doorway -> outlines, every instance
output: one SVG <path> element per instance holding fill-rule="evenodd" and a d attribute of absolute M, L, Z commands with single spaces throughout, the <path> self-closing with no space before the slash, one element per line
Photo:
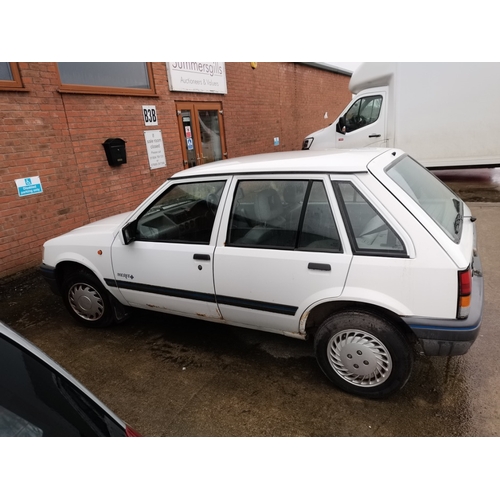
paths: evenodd
<path fill-rule="evenodd" d="M 184 168 L 187 168 L 227 158 L 227 153 L 225 141 L 223 114 L 221 103 L 213 102 L 209 103 L 203 102 L 177 102 L 176 107 L 179 130 L 182 146 Z"/>

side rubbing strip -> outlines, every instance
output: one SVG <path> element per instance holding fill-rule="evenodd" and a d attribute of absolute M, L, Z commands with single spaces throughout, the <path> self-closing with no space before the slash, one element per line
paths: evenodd
<path fill-rule="evenodd" d="M 217 296 L 217 302 L 221 304 L 263 311 L 293 316 L 296 312 L 298 308 L 293 306 L 264 302 L 233 297 L 221 296 Z"/>
<path fill-rule="evenodd" d="M 118 281 L 111 279 L 105 279 L 106 284 L 111 287 L 138 291 L 155 294 L 183 298 L 207 302 L 216 303 L 233 306 L 285 315 L 294 316 L 298 308 L 293 306 L 258 301 L 226 296 L 217 296 L 217 302 L 214 294 L 203 293 L 185 290 L 149 285 L 127 281 Z"/>
<path fill-rule="evenodd" d="M 130 281 L 115 281 L 106 279 L 107 286 L 114 286 L 123 289 L 133 290 L 160 295 L 183 298 L 200 301 L 215 303 L 215 295 L 213 294 L 204 293 L 186 290 L 163 287 L 132 282 Z"/>

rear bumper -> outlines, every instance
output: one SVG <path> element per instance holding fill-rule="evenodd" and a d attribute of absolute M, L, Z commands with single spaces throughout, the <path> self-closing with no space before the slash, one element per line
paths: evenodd
<path fill-rule="evenodd" d="M 482 320 L 484 295 L 484 285 L 481 262 L 477 255 L 474 259 L 474 273 L 470 312 L 468 318 L 463 320 L 441 320 L 411 317 L 402 318 L 414 332 L 425 354 L 431 356 L 440 356 L 461 355 L 466 353 L 475 341 L 479 333 Z"/>

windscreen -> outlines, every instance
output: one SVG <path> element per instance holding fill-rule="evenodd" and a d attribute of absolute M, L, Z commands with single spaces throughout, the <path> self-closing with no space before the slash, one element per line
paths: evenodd
<path fill-rule="evenodd" d="M 406 156 L 386 169 L 387 175 L 392 179 L 410 196 L 418 203 L 421 207 L 443 230 L 454 242 L 459 243 L 461 235 L 463 212 L 463 203 L 461 199 L 432 173 L 410 157 Z"/>

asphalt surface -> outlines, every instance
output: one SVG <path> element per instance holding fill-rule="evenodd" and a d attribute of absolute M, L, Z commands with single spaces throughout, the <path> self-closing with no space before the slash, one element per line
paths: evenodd
<path fill-rule="evenodd" d="M 500 355 L 500 343 L 497 339 L 500 272 L 497 265 L 500 242 L 500 202 L 490 195 L 483 195 L 491 201 L 469 203 L 477 220 L 478 238 L 485 279 L 485 305 L 482 329 L 479 337 L 467 355 L 447 358 L 418 357 L 411 379 L 401 391 L 387 400 L 370 401 L 345 394 L 330 384 L 317 366 L 310 343 L 276 335 L 145 311 L 136 311 L 131 319 L 121 325 L 99 330 L 87 329 L 76 324 L 63 307 L 60 297 L 54 296 L 36 272 L 0 282 L 0 318 L 43 350 L 71 373 L 117 414 L 144 436 L 500 436 L 500 375 L 497 361 Z M 448 183 L 460 194 L 460 186 L 466 189 L 467 180 L 447 179 Z"/>

